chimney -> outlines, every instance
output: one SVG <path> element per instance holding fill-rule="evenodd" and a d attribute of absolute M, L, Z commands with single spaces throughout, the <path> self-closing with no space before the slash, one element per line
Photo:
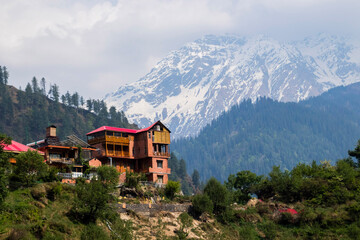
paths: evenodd
<path fill-rule="evenodd" d="M 46 138 L 54 137 L 58 137 L 56 135 L 56 126 L 52 125 L 46 128 Z"/>

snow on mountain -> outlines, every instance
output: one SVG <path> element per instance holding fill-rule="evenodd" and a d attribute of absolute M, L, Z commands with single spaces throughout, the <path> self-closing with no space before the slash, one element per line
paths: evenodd
<path fill-rule="evenodd" d="M 229 35 L 221 36 L 209 35 L 186 45 L 180 49 L 172 52 L 162 60 L 146 75 L 136 82 L 122 86 L 115 92 L 107 95 L 104 99 L 109 105 L 113 105 L 125 112 L 129 120 L 141 126 L 146 126 L 159 119 L 169 126 L 173 133 L 173 137 L 184 137 L 196 135 L 205 125 L 235 104 L 245 99 L 250 99 L 254 101 L 259 97 L 264 96 L 281 101 L 298 101 L 312 96 L 316 96 L 333 87 L 341 85 L 346 85 L 360 81 L 360 49 L 345 39 L 324 34 L 320 35 L 297 42 L 286 43 L 262 36 L 250 38 Z"/>

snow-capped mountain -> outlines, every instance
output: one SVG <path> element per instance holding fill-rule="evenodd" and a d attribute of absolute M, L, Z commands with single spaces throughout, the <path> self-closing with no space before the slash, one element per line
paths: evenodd
<path fill-rule="evenodd" d="M 170 127 L 173 137 L 183 137 L 195 135 L 208 123 L 222 112 L 227 110 L 233 105 L 245 99 L 255 100 L 259 97 L 264 96 L 281 101 L 298 101 L 309 97 L 318 95 L 335 86 L 346 85 L 360 81 L 360 48 L 341 38 L 322 34 L 312 38 L 308 38 L 302 41 L 286 43 L 262 36 L 250 38 L 229 35 L 221 36 L 215 36 L 211 35 L 187 44 L 180 49 L 172 52 L 162 60 L 145 76 L 136 82 L 120 87 L 117 91 L 106 96 L 105 100 L 108 104 L 113 105 L 125 112 L 129 120 L 141 126 L 146 126 L 159 119 Z"/>

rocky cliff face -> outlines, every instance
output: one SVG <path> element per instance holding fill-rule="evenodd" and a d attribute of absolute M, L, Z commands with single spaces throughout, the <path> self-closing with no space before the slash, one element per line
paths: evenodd
<path fill-rule="evenodd" d="M 322 34 L 312 38 L 308 38 L 302 41 L 286 43 L 262 36 L 251 38 L 235 36 L 207 36 L 186 45 L 180 49 L 172 52 L 162 60 L 146 75 L 137 82 L 120 87 L 116 92 L 107 95 L 105 99 L 108 104 L 113 105 L 125 112 L 129 120 L 141 126 L 146 126 L 155 121 L 161 119 L 173 132 L 172 137 L 183 137 L 195 135 L 199 130 L 233 105 L 245 99 L 255 100 L 262 96 L 285 102 L 290 101 L 298 101 L 312 96 L 316 96 L 333 87 L 352 83 L 360 81 L 360 49 L 348 40 L 332 36 Z"/>

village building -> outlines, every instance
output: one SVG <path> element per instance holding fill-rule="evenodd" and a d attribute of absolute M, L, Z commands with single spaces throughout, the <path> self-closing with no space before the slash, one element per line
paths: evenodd
<path fill-rule="evenodd" d="M 161 184 L 166 184 L 168 181 L 168 176 L 171 171 L 168 165 L 168 160 L 170 157 L 170 130 L 163 124 L 159 121 L 158 121 L 148 127 L 140 130 L 104 126 L 92 131 L 87 134 L 88 144 L 97 150 L 93 152 L 93 156 L 101 161 L 102 165 L 110 165 L 116 167 L 118 172 L 122 173 L 120 178 L 124 181 L 127 172 L 133 172 L 146 174 L 148 181 Z"/>
<path fill-rule="evenodd" d="M 3 143 L 0 145 L 3 145 L 3 151 L 9 153 L 11 153 L 9 161 L 13 164 L 16 164 L 16 155 L 29 151 L 37 151 L 40 155 L 44 156 L 45 154 L 44 152 L 37 150 L 20 143 L 13 140 L 12 139 L 11 144 L 8 145 Z"/>
<path fill-rule="evenodd" d="M 67 136 L 65 140 L 60 141 L 57 135 L 56 130 L 56 126 L 52 125 L 46 129 L 46 138 L 32 143 L 27 144 L 27 146 L 32 147 L 41 151 L 44 152 L 44 157 L 47 164 L 54 166 L 60 169 L 61 171 L 60 175 L 64 178 L 70 179 L 79 177 L 83 177 L 83 162 L 91 160 L 91 151 L 95 151 L 89 144 L 74 135 Z"/>

